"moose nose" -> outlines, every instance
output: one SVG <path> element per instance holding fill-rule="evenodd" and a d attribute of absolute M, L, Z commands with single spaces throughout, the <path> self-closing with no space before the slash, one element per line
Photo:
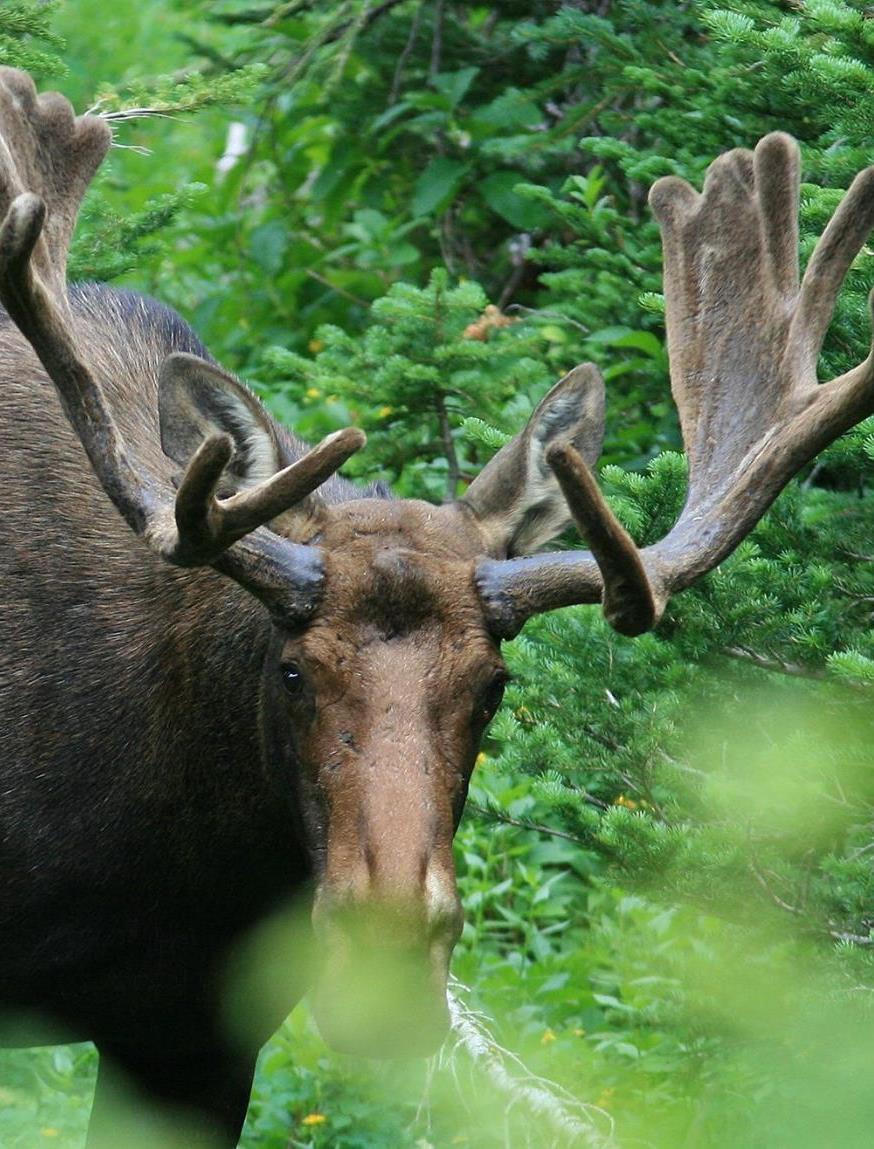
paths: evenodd
<path fill-rule="evenodd" d="M 364 850 L 362 860 L 352 873 L 329 876 L 318 889 L 313 910 L 313 923 L 317 938 L 326 946 L 333 946 L 340 942 L 382 945 L 403 945 L 408 947 L 444 945 L 451 951 L 461 932 L 463 915 L 454 879 L 454 871 L 433 861 L 422 860 L 415 879 L 406 883 L 399 882 L 397 873 L 387 873 L 372 850 Z"/>
<path fill-rule="evenodd" d="M 464 921 L 452 874 L 435 864 L 425 866 L 420 881 L 404 895 L 394 886 L 387 891 L 378 867 L 363 858 L 355 882 L 340 889 L 321 886 L 313 911 L 313 923 L 321 951 L 319 975 L 312 1002 L 316 1020 L 325 1040 L 339 1051 L 384 1057 L 428 1055 L 437 1047 L 447 1031 L 446 981 L 451 953 Z"/>

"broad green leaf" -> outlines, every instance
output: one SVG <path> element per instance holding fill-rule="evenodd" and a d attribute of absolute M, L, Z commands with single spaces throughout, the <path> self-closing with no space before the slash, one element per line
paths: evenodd
<path fill-rule="evenodd" d="M 494 173 L 478 184 L 478 190 L 490 208 L 514 226 L 523 231 L 529 231 L 546 225 L 551 217 L 547 209 L 535 201 L 519 196 L 515 190 L 522 181 L 518 172 L 507 171 Z"/>
<path fill-rule="evenodd" d="M 438 213 L 445 208 L 457 192 L 469 170 L 469 165 L 446 157 L 437 157 L 430 162 L 418 179 L 414 188 L 411 207 L 415 217 Z"/>

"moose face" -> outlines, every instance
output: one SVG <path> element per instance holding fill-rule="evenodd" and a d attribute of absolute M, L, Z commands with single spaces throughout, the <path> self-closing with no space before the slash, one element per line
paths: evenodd
<path fill-rule="evenodd" d="M 323 509 L 310 540 L 326 553 L 325 596 L 314 622 L 296 632 L 278 632 L 265 674 L 271 738 L 293 779 L 317 876 L 313 921 L 320 952 L 315 1008 L 324 1035 L 335 1047 L 362 1052 L 429 1052 L 446 1027 L 446 980 L 449 958 L 463 923 L 452 858 L 452 838 L 462 810 L 481 736 L 499 704 L 507 676 L 495 641 L 487 632 L 474 579 L 474 563 L 484 544 L 473 516 L 456 507 L 435 507 L 419 502 L 365 499 Z"/>
<path fill-rule="evenodd" d="M 315 1011 L 326 1038 L 338 1048 L 369 1053 L 429 1053 L 439 1041 L 447 1024 L 446 981 L 449 958 L 462 924 L 451 849 L 482 734 L 499 704 L 507 677 L 478 580 L 478 564 L 531 551 L 563 529 L 570 513 L 544 454 L 555 440 L 574 442 L 594 459 L 601 445 L 602 395 L 588 371 L 576 371 L 558 384 L 536 410 L 524 431 L 501 451 L 457 502 L 439 507 L 415 500 L 362 497 L 333 478 L 269 518 L 274 560 L 263 577 L 264 550 L 244 569 L 230 551 L 220 567 L 268 605 L 275 623 L 263 674 L 261 722 L 266 765 L 294 800 L 315 875 L 314 930 L 319 951 Z M 173 355 L 162 369 L 160 406 L 164 452 L 191 473 L 208 442 L 225 435 L 234 449 L 216 483 L 228 513 L 265 491 L 295 465 L 299 449 L 240 384 L 204 361 Z M 299 611 L 301 570 L 315 585 L 308 611 Z"/>

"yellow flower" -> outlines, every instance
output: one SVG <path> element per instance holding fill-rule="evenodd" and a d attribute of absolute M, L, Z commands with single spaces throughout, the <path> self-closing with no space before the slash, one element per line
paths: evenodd
<path fill-rule="evenodd" d="M 481 751 L 477 756 L 475 762 L 475 766 L 481 766 L 488 760 L 488 756 L 485 753 Z"/>
<path fill-rule="evenodd" d="M 315 1126 L 324 1124 L 328 1121 L 326 1115 L 317 1112 L 313 1112 L 303 1117 L 300 1123 L 305 1126 Z"/>
<path fill-rule="evenodd" d="M 311 353 L 315 354 L 324 349 L 325 345 L 324 341 L 317 339 L 311 339 L 308 344 L 308 349 Z"/>
<path fill-rule="evenodd" d="M 377 414 L 379 418 L 386 418 L 393 414 L 394 409 L 390 406 L 384 406 L 379 409 Z"/>
<path fill-rule="evenodd" d="M 315 399 L 321 397 L 321 391 L 314 387 L 309 387 L 305 393 L 308 398 Z"/>
<path fill-rule="evenodd" d="M 556 1041 L 556 1036 L 552 1029 L 547 1028 L 544 1032 L 541 1038 L 541 1045 L 547 1045 L 555 1041 Z"/>
<path fill-rule="evenodd" d="M 621 794 L 615 799 L 613 804 L 620 806 L 632 811 L 638 808 L 638 803 L 622 794 Z"/>

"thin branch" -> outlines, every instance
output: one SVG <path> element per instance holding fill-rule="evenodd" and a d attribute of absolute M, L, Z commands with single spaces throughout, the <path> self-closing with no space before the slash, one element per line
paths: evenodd
<path fill-rule="evenodd" d="M 842 557 L 858 562 L 869 563 L 874 562 L 874 555 L 855 552 L 842 548 L 839 552 Z"/>
<path fill-rule="evenodd" d="M 481 806 L 469 800 L 466 804 L 467 809 L 498 822 L 527 830 L 541 833 L 569 841 L 583 848 L 590 849 L 592 844 L 572 834 L 531 821 L 513 817 L 497 809 Z"/>
<path fill-rule="evenodd" d="M 847 942 L 860 946 L 874 946 L 874 937 L 867 935 L 862 935 L 833 929 L 828 931 L 829 935 L 835 939 L 840 941 Z"/>
<path fill-rule="evenodd" d="M 591 328 L 580 323 L 561 313 L 526 307 L 520 304 L 510 304 L 504 309 L 508 312 L 515 311 L 523 314 L 551 319 L 573 326 L 584 334 L 591 334 Z"/>
<path fill-rule="evenodd" d="M 446 491 L 444 498 L 444 503 L 450 503 L 455 500 L 459 481 L 461 476 L 461 470 L 453 438 L 445 402 L 445 396 L 439 392 L 434 402 L 438 417 L 443 448 L 448 464 Z"/>
<path fill-rule="evenodd" d="M 429 80 L 433 82 L 434 78 L 440 73 L 442 54 L 442 39 L 444 0 L 437 0 L 434 12 L 434 27 L 431 56 L 429 68 Z"/>
<path fill-rule="evenodd" d="M 180 120 L 179 113 L 195 110 L 198 106 L 194 101 L 187 104 L 181 104 L 171 113 L 159 108 L 143 106 L 103 112 L 97 111 L 96 106 L 88 111 L 87 115 L 95 114 L 99 118 L 111 123 L 125 122 L 130 120 L 146 118 L 163 118 L 173 120 Z"/>
<path fill-rule="evenodd" d="M 757 882 L 770 898 L 777 906 L 785 911 L 797 916 L 802 915 L 802 910 L 786 902 L 775 893 L 754 863 L 750 861 L 747 866 Z"/>
<path fill-rule="evenodd" d="M 828 923 L 827 927 L 820 926 L 808 920 L 804 924 L 811 933 L 821 936 L 825 935 L 839 941 L 865 947 L 874 946 L 874 937 L 867 935 L 839 929 L 833 927 L 833 923 Z M 772 889 L 764 875 L 760 872 L 754 863 L 750 861 L 747 866 L 755 879 L 771 900 L 777 907 L 797 917 L 805 918 L 804 910 L 787 902 Z"/>
<path fill-rule="evenodd" d="M 298 0 L 292 0 L 273 13 L 262 22 L 265 27 L 273 27 L 289 15 L 315 7 L 313 1 L 302 3 Z M 374 22 L 406 0 L 384 0 L 384 2 L 369 10 L 362 23 L 362 30 L 369 28 Z M 321 45 L 333 42 L 341 37 L 354 21 L 350 19 L 341 23 L 330 29 L 329 34 L 320 41 Z"/>
<path fill-rule="evenodd" d="M 723 647 L 717 652 L 725 657 L 751 663 L 761 669 L 794 677 L 820 681 L 832 678 L 825 671 L 782 660 L 772 656 L 764 655 L 745 647 Z"/>
<path fill-rule="evenodd" d="M 565 1144 L 593 1149 L 618 1149 L 614 1134 L 613 1119 L 606 1111 L 592 1104 L 583 1102 L 558 1084 L 531 1073 L 518 1056 L 498 1044 L 481 1014 L 470 1009 L 457 995 L 464 987 L 452 977 L 447 997 L 454 1048 L 448 1048 L 440 1056 L 441 1063 L 451 1063 L 458 1049 L 464 1050 L 495 1092 L 508 1099 L 508 1107 L 521 1106 L 536 1119 L 542 1131 L 560 1139 Z"/>
<path fill-rule="evenodd" d="M 305 269 L 305 274 L 311 278 L 322 284 L 342 297 L 364 308 L 368 308 L 370 305 L 368 301 L 350 292 L 346 289 L 333 283 L 325 276 L 311 267 Z"/>
<path fill-rule="evenodd" d="M 396 103 L 400 90 L 402 75 L 416 42 L 425 5 L 425 0 L 421 0 L 413 17 L 407 41 L 398 58 L 388 102 L 390 106 Z"/>

